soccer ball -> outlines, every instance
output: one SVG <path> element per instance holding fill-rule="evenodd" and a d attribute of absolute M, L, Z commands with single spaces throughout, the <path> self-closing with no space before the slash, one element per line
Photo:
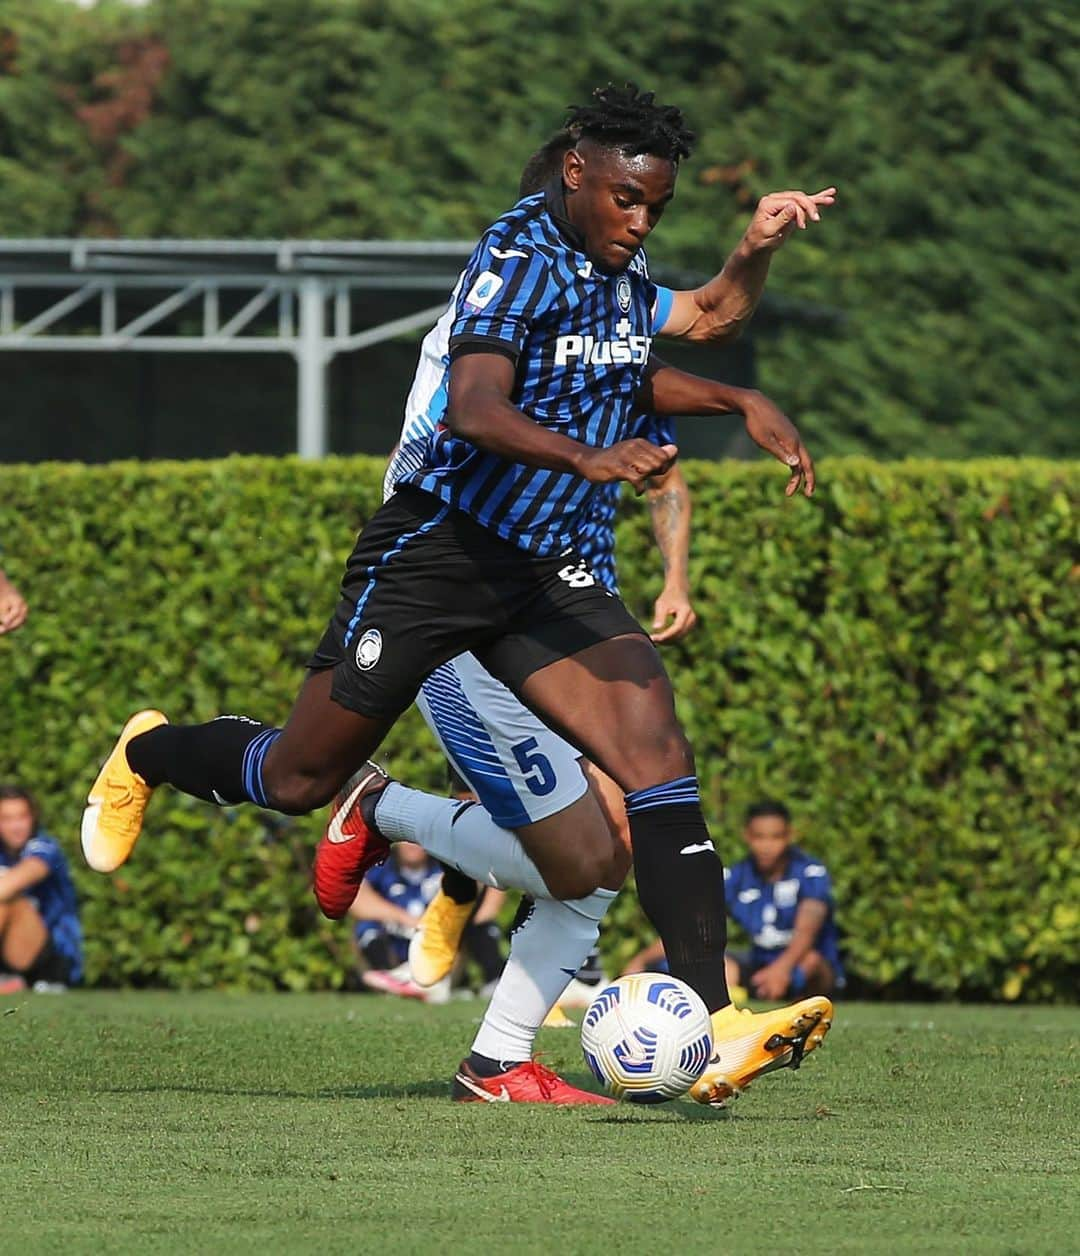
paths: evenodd
<path fill-rule="evenodd" d="M 584 1059 L 596 1077 L 616 1097 L 639 1103 L 660 1103 L 685 1093 L 702 1074 L 712 1053 L 711 1021 L 705 1005 L 696 992 L 679 979 L 660 974 L 648 973 L 624 976 L 600 989 L 585 1013 L 581 1035 Z"/>

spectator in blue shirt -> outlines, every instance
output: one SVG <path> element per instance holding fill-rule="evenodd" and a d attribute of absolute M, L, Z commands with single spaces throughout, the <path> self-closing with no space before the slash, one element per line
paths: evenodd
<path fill-rule="evenodd" d="M 29 792 L 14 785 L 0 786 L 0 967 L 8 971 L 7 990 L 17 989 L 31 983 L 43 988 L 68 986 L 77 983 L 82 977 L 82 937 L 75 894 L 66 859 L 58 841 L 40 827 L 37 807 Z"/>
<path fill-rule="evenodd" d="M 728 952 L 725 958 L 729 985 L 742 985 L 758 998 L 772 1000 L 829 993 L 845 984 L 833 911 L 831 880 L 824 864 L 793 843 L 790 812 L 783 803 L 767 799 L 748 808 L 743 835 L 751 854 L 725 871 L 727 910 L 752 940 L 749 952 Z"/>
<path fill-rule="evenodd" d="M 767 799 L 748 808 L 743 835 L 751 854 L 725 870 L 727 911 L 751 939 L 751 948 L 744 952 L 727 951 L 725 961 L 729 990 L 745 990 L 764 1001 L 829 993 L 845 984 L 833 911 L 831 880 L 823 863 L 793 844 L 790 813 L 783 803 Z M 667 970 L 662 943 L 658 939 L 636 955 L 624 969 L 626 973 Z"/>
<path fill-rule="evenodd" d="M 407 961 L 409 940 L 426 907 L 439 888 L 442 874 L 439 866 L 422 847 L 410 842 L 400 842 L 395 845 L 389 859 L 367 872 L 350 909 L 356 943 L 371 972 L 382 973 L 395 971 Z"/>

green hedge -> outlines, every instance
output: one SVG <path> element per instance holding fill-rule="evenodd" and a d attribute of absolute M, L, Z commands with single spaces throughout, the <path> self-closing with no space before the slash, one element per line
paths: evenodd
<path fill-rule="evenodd" d="M 696 505 L 693 575 L 701 626 L 694 638 L 667 653 L 684 720 L 697 752 L 705 806 L 726 858 L 738 856 L 740 810 L 762 792 L 790 800 L 806 845 L 830 863 L 850 968 L 860 985 L 890 993 L 914 988 L 995 998 L 1062 998 L 1074 993 L 1080 947 L 1080 868 L 1076 792 L 1080 769 L 1076 720 L 1078 584 L 1075 508 L 1080 491 L 1080 464 L 993 461 L 957 464 L 825 462 L 818 497 L 785 503 L 775 467 L 688 464 Z M 71 851 L 83 902 L 91 983 L 324 989 L 340 984 L 348 932 L 317 917 L 305 881 L 320 818 L 295 821 L 244 808 L 222 813 L 165 789 L 153 803 L 138 854 L 115 878 L 97 878 L 78 867 L 77 821 L 87 787 L 120 722 L 137 706 L 157 704 L 181 722 L 231 710 L 278 722 L 286 713 L 307 656 L 335 602 L 339 573 L 356 529 L 377 505 L 382 465 L 370 460 L 229 460 L 211 464 L 0 467 L 0 529 L 7 568 L 28 595 L 33 614 L 22 632 L 0 640 L 0 777 L 20 780 L 40 794 L 46 821 Z M 620 524 L 623 586 L 630 606 L 643 615 L 658 584 L 645 509 L 627 500 Z M 442 762 L 413 711 L 395 727 L 383 754 L 394 772 L 410 783 L 441 789 Z M 616 904 L 604 942 L 613 967 L 647 935 L 636 901 L 629 892 Z"/>

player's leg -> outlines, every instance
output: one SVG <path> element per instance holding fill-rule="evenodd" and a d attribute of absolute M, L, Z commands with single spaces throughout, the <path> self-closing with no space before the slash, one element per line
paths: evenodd
<path fill-rule="evenodd" d="M 152 791 L 164 782 L 205 801 L 222 805 L 248 802 L 293 814 L 305 813 L 327 803 L 354 768 L 376 748 L 393 722 L 392 718 L 374 718 L 348 710 L 332 699 L 333 670 L 312 672 L 304 682 L 286 725 L 281 730 L 241 716 L 223 716 L 202 725 L 175 726 L 144 712 L 130 720 L 90 792 L 82 826 L 82 846 L 88 862 L 98 871 L 111 872 L 128 858 L 140 832 L 145 809 Z"/>
<path fill-rule="evenodd" d="M 5 969 L 23 975 L 30 973 L 49 942 L 48 929 L 32 901 L 24 896 L 19 896 L 0 905 L 0 963 Z"/>
<path fill-rule="evenodd" d="M 84 851 L 91 866 L 107 872 L 126 860 L 138 836 L 148 799 L 156 786 L 167 782 L 201 799 L 222 804 L 248 801 L 290 813 L 303 813 L 325 804 L 379 743 L 400 712 L 410 704 L 424 675 L 468 642 L 470 633 L 489 632 L 498 614 L 496 590 L 478 588 L 467 606 L 452 614 L 440 612 L 460 587 L 461 569 L 472 570 L 444 506 L 426 494 L 398 495 L 383 506 L 361 533 L 347 566 L 338 607 L 309 665 L 310 671 L 284 729 L 230 715 L 196 726 L 170 726 L 159 712 L 143 712 L 129 721 L 90 792 L 82 829 Z"/>
<path fill-rule="evenodd" d="M 521 634 L 509 634 L 484 654 L 484 661 L 541 717 L 614 778 L 625 791 L 639 895 L 643 908 L 664 942 L 671 971 L 698 991 L 713 1014 L 714 1058 L 693 1093 L 701 1102 L 722 1103 L 766 1070 L 799 1065 L 805 1053 L 820 1044 L 831 1023 L 831 1004 L 825 999 L 809 999 L 780 1012 L 757 1015 L 737 1012 L 731 1004 L 723 961 L 726 932 L 723 871 L 703 818 L 691 751 L 675 715 L 673 695 L 656 651 L 621 607 L 595 601 L 579 615 L 566 615 L 565 592 L 556 590 L 546 620 L 540 615 Z M 618 632 L 619 611 L 632 631 Z"/>
<path fill-rule="evenodd" d="M 663 939 L 672 974 L 690 983 L 714 1012 L 730 1003 L 722 964 L 726 934 L 723 871 L 707 830 L 699 801 L 692 754 L 676 718 L 672 692 L 655 649 L 641 633 L 610 638 L 532 672 L 521 683 L 521 698 L 539 715 L 560 730 L 624 789 L 641 905 Z"/>
<path fill-rule="evenodd" d="M 551 898 L 579 898 L 602 886 L 615 889 L 619 884 L 616 850 L 601 800 L 590 793 L 577 751 L 548 728 L 473 656 L 467 652 L 447 662 L 425 680 L 416 699 L 418 708 L 453 767 L 468 783 L 494 824 L 489 841 L 493 854 L 508 838 L 493 831 L 513 832 L 538 870 Z M 514 888 L 533 890 L 518 879 Z"/>
<path fill-rule="evenodd" d="M 602 807 L 587 786 L 577 751 L 548 730 L 469 655 L 451 660 L 425 682 L 417 704 L 456 769 L 480 802 L 466 805 L 394 784 L 382 789 L 370 805 L 371 826 L 385 838 L 416 840 L 445 864 L 489 884 L 526 889 L 534 898 L 520 913 L 512 933 L 510 953 L 465 1068 L 474 1081 L 479 1077 L 522 1098 L 514 1078 L 525 1077 L 527 1094 L 540 1101 L 532 1072 L 518 1073 L 530 1058 L 536 1033 L 562 991 L 595 946 L 600 919 L 614 895 L 596 890 L 596 882 L 610 876 L 614 847 Z M 441 977 L 452 963 L 473 905 L 472 883 L 465 882 L 463 895 L 437 895 L 423 918 L 410 950 L 415 975 L 427 984 Z M 550 1102 L 584 1102 L 588 1099 L 559 1083 Z M 460 1079 L 454 1090 L 460 1098 L 477 1097 Z M 556 904 L 552 897 L 570 896 L 576 901 Z"/>

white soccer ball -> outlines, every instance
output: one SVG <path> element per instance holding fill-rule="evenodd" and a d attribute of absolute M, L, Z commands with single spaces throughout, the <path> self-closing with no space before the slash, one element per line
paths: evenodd
<path fill-rule="evenodd" d="M 604 986 L 591 1002 L 583 1020 L 581 1036 L 584 1059 L 596 1077 L 616 1097 L 639 1103 L 660 1103 L 685 1093 L 702 1074 L 712 1053 L 711 1021 L 706 1006 L 697 993 L 681 980 L 660 973 L 626 975 Z"/>

